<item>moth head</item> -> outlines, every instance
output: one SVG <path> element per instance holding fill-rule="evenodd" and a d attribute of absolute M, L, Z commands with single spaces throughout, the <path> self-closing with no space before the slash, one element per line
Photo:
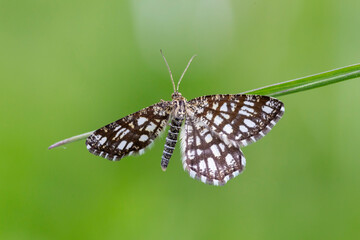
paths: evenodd
<path fill-rule="evenodd" d="M 181 93 L 177 92 L 174 92 L 172 95 L 172 99 L 175 100 L 180 100 L 184 98 L 182 96 Z"/>

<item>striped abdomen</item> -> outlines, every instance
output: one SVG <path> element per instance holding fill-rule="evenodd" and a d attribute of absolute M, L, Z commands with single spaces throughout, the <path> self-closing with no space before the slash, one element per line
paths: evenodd
<path fill-rule="evenodd" d="M 172 155 L 175 148 L 175 146 L 177 142 L 177 138 L 180 131 L 181 126 L 184 119 L 185 118 L 180 117 L 176 117 L 174 118 L 173 118 L 170 124 L 170 128 L 168 132 L 168 134 L 166 138 L 166 141 L 162 157 L 161 166 L 163 171 L 164 170 L 165 171 L 168 165 L 170 159 Z"/>

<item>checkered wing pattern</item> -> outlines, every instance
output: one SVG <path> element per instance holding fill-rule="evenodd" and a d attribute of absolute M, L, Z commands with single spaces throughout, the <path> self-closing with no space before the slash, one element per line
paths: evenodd
<path fill-rule="evenodd" d="M 184 126 L 181 132 L 182 144 L 183 167 L 189 173 L 191 177 L 198 179 L 205 183 L 215 185 L 223 185 L 230 179 L 238 175 L 245 168 L 246 161 L 241 150 L 237 147 L 230 144 L 226 144 L 219 136 L 207 127 L 204 123 L 193 121 L 189 118 L 187 118 Z"/>
<path fill-rule="evenodd" d="M 283 103 L 276 99 L 267 96 L 238 94 L 236 95 L 213 95 L 196 98 L 188 102 L 193 109 L 194 113 L 193 119 L 197 122 L 202 122 L 218 135 L 226 143 L 242 147 L 258 140 L 267 134 L 279 120 L 285 111 Z"/>
<path fill-rule="evenodd" d="M 182 140 L 183 168 L 190 173 L 191 177 L 198 179 L 205 183 L 216 185 L 223 185 L 230 179 L 236 176 L 243 171 L 246 164 L 246 161 L 240 148 L 258 140 L 267 134 L 282 116 L 284 112 L 284 107 L 282 102 L 276 99 L 267 96 L 247 95 L 238 94 L 236 95 L 215 95 L 199 97 L 189 101 L 186 121 L 181 134 Z"/>
<path fill-rule="evenodd" d="M 87 139 L 86 144 L 89 151 L 94 154 L 114 161 L 119 160 L 125 156 L 129 155 L 142 154 L 145 150 L 164 129 L 168 122 L 171 110 L 171 102 L 163 101 L 141 110 L 109 124 L 97 130 Z"/>

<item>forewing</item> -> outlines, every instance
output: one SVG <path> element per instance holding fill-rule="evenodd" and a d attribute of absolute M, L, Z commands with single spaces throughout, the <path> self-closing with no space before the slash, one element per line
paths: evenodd
<path fill-rule="evenodd" d="M 163 101 L 141 110 L 109 124 L 97 130 L 87 139 L 86 143 L 88 150 L 92 153 L 114 161 L 119 160 L 125 156 L 136 154 L 142 154 L 147 146 L 149 146 L 161 132 L 167 124 L 171 110 L 170 102 Z"/>
<path fill-rule="evenodd" d="M 200 121 L 209 126 L 211 130 L 215 132 L 226 142 L 236 146 L 245 146 L 260 139 L 267 134 L 282 116 L 285 110 L 282 102 L 274 98 L 266 96 L 236 94 L 238 95 L 214 95 L 204 96 L 190 100 L 188 103 L 192 110 L 191 117 L 196 121 Z"/>
<path fill-rule="evenodd" d="M 215 185 L 223 185 L 230 179 L 238 175 L 245 168 L 246 161 L 239 147 L 234 146 L 231 144 L 227 144 L 216 134 L 208 128 L 201 122 L 192 121 L 192 119 L 187 118 L 181 132 L 182 160 L 184 169 L 189 173 L 191 177 L 200 180 L 205 183 Z"/>

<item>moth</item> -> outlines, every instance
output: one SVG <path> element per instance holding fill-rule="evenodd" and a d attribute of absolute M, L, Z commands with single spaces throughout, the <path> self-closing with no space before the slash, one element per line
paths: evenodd
<path fill-rule="evenodd" d="M 168 168 L 169 161 L 175 149 L 179 134 L 181 139 L 181 151 L 183 168 L 189 173 L 191 177 L 197 179 L 206 184 L 223 185 L 229 180 L 235 177 L 245 169 L 246 161 L 241 148 L 262 138 L 270 131 L 283 115 L 285 110 L 283 102 L 268 96 L 237 94 L 224 94 L 201 96 L 188 101 L 179 91 L 179 85 L 190 64 L 196 55 L 190 59 L 176 86 L 169 66 L 165 57 L 161 52 L 169 72 L 174 90 L 171 101 L 161 101 L 109 124 L 95 131 L 87 138 L 86 143 L 87 148 L 91 153 L 113 161 L 117 161 L 126 156 L 140 154 L 144 152 L 165 129 L 168 124 L 169 127 L 161 160 L 161 167 L 164 171 Z"/>

